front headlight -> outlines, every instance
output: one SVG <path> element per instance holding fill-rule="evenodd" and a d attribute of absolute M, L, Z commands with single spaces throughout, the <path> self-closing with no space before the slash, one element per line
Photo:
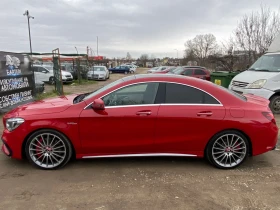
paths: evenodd
<path fill-rule="evenodd" d="M 10 131 L 12 131 L 17 128 L 17 127 L 23 123 L 24 123 L 24 119 L 20 118 L 9 118 L 11 119 L 7 119 L 6 122 L 6 129 Z"/>
<path fill-rule="evenodd" d="M 258 80 L 252 83 L 248 88 L 254 89 L 258 89 L 262 88 L 265 84 L 267 80 L 265 79 L 260 79 L 262 80 Z"/>

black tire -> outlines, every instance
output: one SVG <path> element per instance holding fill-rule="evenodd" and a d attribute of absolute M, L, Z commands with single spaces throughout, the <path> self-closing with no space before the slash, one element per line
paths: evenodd
<path fill-rule="evenodd" d="M 209 142 L 205 151 L 205 156 L 210 163 L 216 167 L 222 169 L 231 169 L 235 168 L 239 166 L 245 161 L 248 156 L 250 148 L 249 145 L 249 140 L 240 132 L 233 130 L 228 130 L 219 133 L 212 137 L 212 138 Z M 223 144 L 220 146 L 225 146 L 225 148 L 221 147 L 214 147 L 215 144 L 215 146 L 219 146 L 219 141 L 224 140 L 227 145 L 228 138 L 229 139 L 229 143 L 234 145 L 231 147 L 227 147 L 227 146 Z M 241 155 L 240 159 L 237 158 L 238 155 Z M 240 147 L 241 144 L 241 149 L 235 147 L 239 146 Z M 214 156 L 221 156 L 216 158 Z M 223 159 L 225 163 L 223 165 Z M 228 163 L 230 160 L 230 164 Z M 233 150 L 238 150 L 236 151 Z M 234 155 L 232 154 L 235 153 Z"/>
<path fill-rule="evenodd" d="M 52 170 L 60 168 L 64 166 L 68 163 L 71 158 L 73 153 L 71 145 L 69 141 L 66 136 L 61 133 L 54 130 L 48 129 L 43 129 L 33 133 L 28 139 L 25 146 L 25 154 L 27 158 L 35 167 L 46 170 Z M 56 162 L 55 159 L 58 160 L 59 158 L 53 153 L 59 154 L 58 152 L 54 152 L 50 155 L 47 156 L 48 162 L 44 165 L 44 159 L 41 162 L 43 162 L 42 164 L 39 164 L 40 160 L 40 156 L 36 162 L 35 161 L 36 158 L 34 154 L 35 153 L 39 151 L 31 152 L 35 149 L 40 151 L 39 147 L 44 145 L 44 140 L 38 142 L 38 136 L 42 137 L 43 136 L 47 136 L 48 140 L 45 139 L 48 143 L 50 145 L 53 143 L 54 146 L 58 145 L 62 145 L 65 150 L 65 152 L 61 155 L 66 154 L 63 156 L 65 156 L 61 161 L 61 162 L 56 165 L 53 164 L 53 167 L 48 167 L 48 163 L 51 163 L 50 158 L 51 160 L 51 157 L 56 157 L 56 158 L 52 158 L 54 162 Z M 38 153 L 35 155 L 39 156 L 43 155 L 42 157 L 43 159 L 46 155 L 46 151 L 42 153 L 44 154 Z M 34 148 L 35 137 L 37 137 L 37 142 L 40 144 L 37 144 Z M 52 135 L 57 137 L 57 140 L 55 137 L 52 142 L 51 140 Z M 60 149 L 58 150 L 61 150 L 61 146 L 59 147 Z M 48 148 L 48 152 L 52 152 L 49 150 Z M 33 147 L 33 149 L 31 148 L 29 147 Z M 33 154 L 30 153 L 32 152 Z M 43 166 L 46 165 L 45 167 Z"/>
<path fill-rule="evenodd" d="M 55 81 L 54 77 L 51 77 L 49 78 L 49 82 L 52 86 L 55 82 Z"/>
<path fill-rule="evenodd" d="M 277 96 L 273 96 L 270 100 L 270 102 L 269 106 L 271 110 L 274 114 L 280 114 L 280 97 L 279 95 L 275 95 Z"/>
<path fill-rule="evenodd" d="M 112 74 L 114 72 L 110 71 L 109 70 L 109 74 Z"/>

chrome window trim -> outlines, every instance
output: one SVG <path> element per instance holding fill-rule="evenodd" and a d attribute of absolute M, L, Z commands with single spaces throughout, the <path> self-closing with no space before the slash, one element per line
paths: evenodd
<path fill-rule="evenodd" d="M 215 97 L 211 94 L 206 91 L 203 90 L 197 87 L 190 85 L 189 85 L 182 83 L 177 82 L 161 81 L 150 81 L 146 82 L 137 82 L 126 85 L 116 89 L 100 97 L 101 98 L 102 98 L 120 89 L 130 86 L 138 84 L 147 83 L 169 83 L 182 85 L 194 88 L 203 92 L 209 95 L 215 99 L 219 104 L 190 104 L 188 103 L 184 104 L 176 103 L 172 104 L 168 103 L 160 104 L 149 104 L 133 105 L 115 106 L 111 106 L 107 107 L 105 106 L 106 110 L 108 108 L 118 107 L 117 108 L 141 106 L 145 106 L 160 105 L 168 105 L 166 106 L 174 105 L 176 106 L 181 105 L 194 106 L 192 105 L 207 106 L 223 106 L 223 104 Z M 93 102 L 89 103 L 84 109 L 87 109 Z"/>

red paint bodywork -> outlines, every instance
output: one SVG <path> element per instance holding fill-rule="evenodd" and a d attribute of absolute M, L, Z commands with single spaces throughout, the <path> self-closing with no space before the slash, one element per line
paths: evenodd
<path fill-rule="evenodd" d="M 23 157 L 22 153 L 25 141 L 31 133 L 37 130 L 47 128 L 56 130 L 64 134 L 72 143 L 77 159 L 86 156 L 131 154 L 154 153 L 171 153 L 188 154 L 203 157 L 206 146 L 211 137 L 224 130 L 235 129 L 244 133 L 250 140 L 252 147 L 252 155 L 258 155 L 271 150 L 276 146 L 278 133 L 278 129 L 275 123 L 263 116 L 262 112 L 270 112 L 268 105 L 268 100 L 248 94 L 247 101 L 241 100 L 233 95 L 227 94 L 222 89 L 207 81 L 189 77 L 157 75 L 150 76 L 136 75 L 98 94 L 93 97 L 73 105 L 74 95 L 44 100 L 20 106 L 14 110 L 6 114 L 3 119 L 4 125 L 6 119 L 14 117 L 22 117 L 26 121 L 13 131 L 4 130 L 2 139 L 12 152 L 11 157 L 19 159 Z M 107 108 L 99 110 L 93 110 L 90 105 L 95 100 L 116 89 L 130 84 L 149 81 L 168 82 L 174 82 L 194 86 L 206 91 L 215 97 L 221 102 L 222 106 L 189 105 L 171 105 L 159 104 L 136 106 Z M 213 116 L 198 116 L 197 113 L 212 111 Z M 150 111 L 151 115 L 136 115 L 142 111 Z M 2 150 L 7 149 L 2 146 Z"/>

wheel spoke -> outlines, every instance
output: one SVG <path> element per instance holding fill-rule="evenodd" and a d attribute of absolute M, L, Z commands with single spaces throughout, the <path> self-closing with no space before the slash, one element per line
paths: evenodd
<path fill-rule="evenodd" d="M 232 148 L 234 149 L 244 143 L 242 142 L 240 143 L 234 147 Z"/>
<path fill-rule="evenodd" d="M 51 156 L 55 159 L 58 164 L 59 162 L 54 155 L 51 154 Z"/>
<path fill-rule="evenodd" d="M 234 152 L 233 155 L 234 155 L 239 159 L 241 158 L 236 154 Z"/>
<path fill-rule="evenodd" d="M 53 153 L 65 153 L 67 151 L 55 151 L 57 150 L 53 151 Z"/>
<path fill-rule="evenodd" d="M 229 157 L 230 167 L 232 163 L 231 160 L 231 154 Z"/>
<path fill-rule="evenodd" d="M 52 146 L 55 147 L 61 140 L 60 139 Z"/>
<path fill-rule="evenodd" d="M 38 148 L 43 149 L 43 147 L 41 147 L 33 143 L 30 144 Z"/>
<path fill-rule="evenodd" d="M 213 152 L 213 154 L 220 154 L 225 152 L 223 151 L 219 151 L 221 152 Z"/>
<path fill-rule="evenodd" d="M 42 135 L 41 136 L 42 141 L 45 147 L 46 146 L 47 146 L 44 139 Z"/>
<path fill-rule="evenodd" d="M 55 138 L 55 136 L 53 136 L 52 141 L 51 140 L 50 146 L 52 146 L 52 144 Z"/>
<path fill-rule="evenodd" d="M 226 147 L 222 145 L 218 142 L 215 143 L 221 146 L 221 147 L 226 148 Z"/>
<path fill-rule="evenodd" d="M 242 152 L 234 151 L 233 155 L 234 154 L 236 153 L 241 154 L 245 154 L 245 152 Z"/>
<path fill-rule="evenodd" d="M 216 160 L 223 156 L 224 155 L 226 155 L 224 153 L 222 154 L 218 157 L 215 158 Z"/>
<path fill-rule="evenodd" d="M 40 142 L 41 141 L 37 139 L 37 137 L 35 138 L 38 143 L 44 148 L 44 145 Z"/>
<path fill-rule="evenodd" d="M 234 135 L 233 134 L 230 142 L 230 147 L 234 146 L 232 144 L 232 143 L 234 139 Z"/>
<path fill-rule="evenodd" d="M 64 145 L 61 146 L 53 148 L 53 150 L 59 149 L 60 148 L 64 148 Z"/>
<path fill-rule="evenodd" d="M 222 149 L 223 148 L 212 147 L 217 150 L 220 150 L 224 151 L 225 149 L 224 148 Z"/>
<path fill-rule="evenodd" d="M 247 147 L 242 147 L 240 148 L 233 149 L 233 151 L 244 149 Z"/>
<path fill-rule="evenodd" d="M 233 148 L 236 143 L 240 138 L 238 136 L 237 141 L 236 139 L 232 146 Z"/>
<path fill-rule="evenodd" d="M 44 160 L 45 160 L 46 156 L 45 154 L 40 164 L 42 165 Z"/>
<path fill-rule="evenodd" d="M 227 163 L 228 159 L 228 155 L 226 155 L 225 166 Z"/>
<path fill-rule="evenodd" d="M 61 156 L 55 153 L 51 153 L 54 155 L 58 157 L 63 158 L 63 156 Z"/>
<path fill-rule="evenodd" d="M 233 153 L 232 157 L 235 163 L 237 164 L 237 162 L 235 158 L 234 159 L 234 155 Z"/>
<path fill-rule="evenodd" d="M 47 146 L 49 146 L 49 134 L 47 134 Z"/>
<path fill-rule="evenodd" d="M 220 163 L 222 163 L 222 162 L 226 156 L 226 154 L 223 155 L 225 156 L 221 159 Z"/>
<path fill-rule="evenodd" d="M 48 156 L 46 156 L 46 165 L 48 168 Z"/>
<path fill-rule="evenodd" d="M 225 146 L 225 147 L 229 146 L 227 145 L 226 144 L 222 138 L 221 139 L 221 140 Z"/>
<path fill-rule="evenodd" d="M 50 155 L 49 158 L 52 165 L 54 166 L 53 160 L 52 159 L 52 155 Z"/>
<path fill-rule="evenodd" d="M 227 145 L 230 146 L 229 141 L 228 134 L 227 137 Z"/>

